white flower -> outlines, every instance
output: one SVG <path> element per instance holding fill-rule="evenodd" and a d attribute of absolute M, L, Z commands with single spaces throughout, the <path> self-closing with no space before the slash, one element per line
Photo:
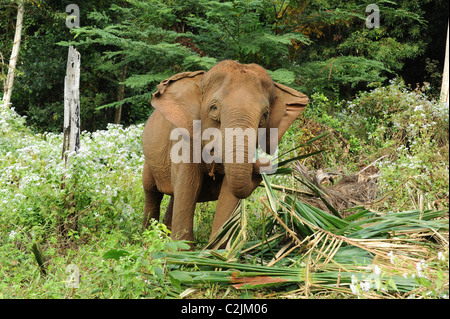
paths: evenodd
<path fill-rule="evenodd" d="M 381 275 L 381 270 L 379 266 L 377 265 L 375 265 L 374 268 L 374 274 L 377 275 Z"/>
<path fill-rule="evenodd" d="M 16 234 L 17 234 L 17 232 L 13 230 L 9 233 L 9 237 L 12 239 L 14 239 Z"/>
<path fill-rule="evenodd" d="M 371 283 L 368 281 L 364 281 L 360 283 L 361 290 L 367 292 L 369 291 L 371 287 Z"/>
<path fill-rule="evenodd" d="M 388 257 L 390 257 L 390 261 L 393 265 L 394 264 L 394 260 L 395 262 L 394 257 L 393 251 L 390 251 L 390 253 L 388 253 Z"/>
<path fill-rule="evenodd" d="M 351 283 L 350 288 L 353 294 L 358 294 L 358 281 L 355 275 L 352 275 L 351 279 Z"/>
<path fill-rule="evenodd" d="M 357 285 L 355 285 L 351 284 L 350 287 L 353 294 L 358 294 Z"/>
<path fill-rule="evenodd" d="M 442 252 L 438 252 L 438 260 L 441 261 L 445 261 L 445 257 L 443 253 Z"/>
<path fill-rule="evenodd" d="M 422 259 L 419 263 L 416 264 L 416 269 L 418 277 L 427 278 L 427 277 L 423 272 L 424 269 L 428 267 L 427 266 L 425 263 L 425 260 Z"/>
<path fill-rule="evenodd" d="M 416 269 L 418 272 L 423 270 L 423 269 L 427 267 L 426 263 L 425 265 L 425 260 L 422 259 L 421 261 L 416 264 Z"/>
<path fill-rule="evenodd" d="M 423 105 L 417 105 L 419 106 L 415 106 L 414 111 L 415 112 L 419 111 L 423 111 Z"/>

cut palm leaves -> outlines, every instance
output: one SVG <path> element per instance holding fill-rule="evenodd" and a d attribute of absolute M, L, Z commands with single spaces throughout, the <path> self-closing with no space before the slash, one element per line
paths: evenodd
<path fill-rule="evenodd" d="M 237 247 L 237 242 L 243 243 L 241 236 L 245 236 L 246 220 L 242 218 L 245 214 L 244 205 L 241 205 L 241 201 L 239 201 L 233 212 L 228 220 L 216 233 L 210 240 L 204 249 L 218 249 L 226 245 L 226 249 L 230 249 L 232 246 Z M 277 163 L 278 170 L 274 174 L 287 174 L 292 172 L 292 168 L 282 167 L 289 163 L 312 156 L 320 153 L 324 150 L 320 150 L 308 154 L 297 156 Z M 263 173 L 262 175 L 263 183 L 262 183 L 266 190 L 272 210 L 277 211 L 277 204 L 275 198 L 275 194 L 270 183 L 267 175 Z M 275 158 L 277 159 L 299 148 L 307 146 L 320 139 L 325 137 L 329 134 L 329 130 L 288 151 Z M 237 253 L 237 248 L 232 251 Z M 263 236 L 263 243 L 266 238 Z M 238 247 L 242 247 L 241 243 Z M 234 255 L 231 252 L 230 255 Z"/>
<path fill-rule="evenodd" d="M 357 267 L 354 265 L 321 264 L 316 266 L 318 270 L 308 272 L 308 268 L 304 266 L 296 267 L 282 267 L 254 265 L 218 260 L 208 257 L 205 251 L 201 252 L 185 252 L 171 253 L 166 260 L 168 264 L 184 266 L 185 271 L 175 270 L 169 273 L 170 278 L 178 285 L 192 286 L 208 284 L 230 285 L 237 289 L 256 289 L 266 287 L 281 286 L 295 284 L 304 284 L 307 280 L 312 290 L 322 291 L 328 289 L 336 288 L 336 283 L 339 281 L 338 287 L 347 293 L 351 293 L 350 285 L 352 281 L 352 277 L 356 274 L 358 278 L 364 278 L 369 267 Z M 395 282 L 395 291 L 402 292 L 409 292 L 418 286 L 416 282 L 412 279 L 406 279 L 400 276 L 394 275 L 390 275 L 379 279 L 386 287 L 389 282 Z"/>
<path fill-rule="evenodd" d="M 229 250 L 233 244 L 239 236 L 243 232 L 245 227 L 240 227 L 245 225 L 245 212 L 243 209 L 242 200 L 239 201 L 232 213 L 230 217 L 220 229 L 216 233 L 210 240 L 204 249 L 218 249 L 225 245 L 225 248 Z"/>

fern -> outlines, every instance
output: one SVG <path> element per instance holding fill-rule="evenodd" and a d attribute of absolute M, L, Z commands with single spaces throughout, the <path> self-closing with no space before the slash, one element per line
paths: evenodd
<path fill-rule="evenodd" d="M 270 69 L 268 72 L 271 76 L 274 81 L 282 83 L 287 85 L 292 84 L 295 80 L 295 75 L 292 71 L 282 68 L 283 69 L 278 69 L 274 71 L 270 71 Z"/>

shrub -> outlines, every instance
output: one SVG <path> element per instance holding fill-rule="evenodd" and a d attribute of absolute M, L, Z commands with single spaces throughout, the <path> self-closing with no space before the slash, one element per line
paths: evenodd
<path fill-rule="evenodd" d="M 349 148 L 348 156 L 341 156 L 344 152 L 338 149 L 329 149 L 328 153 L 334 154 L 333 160 L 326 163 L 348 167 L 355 163 L 363 167 L 378 159 L 383 158 L 377 163 L 381 173 L 380 186 L 384 194 L 396 193 L 386 205 L 396 205 L 400 210 L 411 204 L 411 197 L 426 196 L 431 204 L 448 206 L 448 132 L 449 122 L 448 107 L 433 100 L 428 100 L 426 93 L 429 88 L 428 84 L 412 90 L 399 81 L 393 79 L 388 86 L 376 88 L 369 92 L 362 92 L 353 100 L 340 102 L 330 101 L 321 93 L 312 94 L 312 102 L 305 112 L 306 118 L 331 128 L 335 132 L 334 136 L 341 136 Z M 411 186 L 395 190 L 407 182 Z M 343 147 L 341 139 L 337 144 L 335 140 L 334 146 Z"/>
<path fill-rule="evenodd" d="M 66 228 L 67 216 L 75 217 L 76 225 L 72 229 L 79 237 L 95 235 L 100 228 L 119 228 L 127 231 L 130 235 L 134 233 L 141 217 L 143 198 L 141 182 L 141 172 L 143 164 L 143 157 L 140 139 L 143 129 L 143 124 L 124 128 L 118 125 L 110 125 L 107 130 L 92 133 L 83 132 L 81 136 L 81 148 L 76 156 L 72 156 L 70 169 L 66 169 L 64 162 L 61 158 L 62 134 L 47 133 L 35 135 L 23 125 L 25 120 L 14 112 L 0 107 L 0 124 L 1 128 L 0 147 L 0 220 L 3 225 L 2 232 L 33 232 L 41 241 L 61 234 L 61 230 Z"/>

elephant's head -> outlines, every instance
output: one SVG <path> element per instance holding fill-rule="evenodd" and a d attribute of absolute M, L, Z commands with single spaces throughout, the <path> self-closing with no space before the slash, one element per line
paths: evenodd
<path fill-rule="evenodd" d="M 255 64 L 243 65 L 233 61 L 227 60 L 219 63 L 207 72 L 201 71 L 180 73 L 164 81 L 158 86 L 158 90 L 153 96 L 152 105 L 178 128 L 185 128 L 188 132 L 193 133 L 193 120 L 200 120 L 202 133 L 211 128 L 216 128 L 221 134 L 222 160 L 230 189 L 237 198 L 247 198 L 260 182 L 259 174 L 255 174 L 255 164 L 253 160 L 254 150 L 248 148 L 250 138 L 245 138 L 243 143 L 238 143 L 238 137 L 233 144 L 233 138 L 229 139 L 230 129 L 240 129 L 244 132 L 254 132 L 252 144 L 255 145 L 258 131 L 263 132 L 271 128 L 279 130 L 277 136 L 270 138 L 271 134 L 266 134 L 266 145 L 260 145 L 266 150 L 273 150 L 274 143 L 278 144 L 281 138 L 292 123 L 304 109 L 309 102 L 307 96 L 297 91 L 273 81 L 267 72 L 260 66 Z M 235 161 L 243 155 L 243 162 Z M 203 140 L 203 145 L 210 144 L 208 140 Z"/>

